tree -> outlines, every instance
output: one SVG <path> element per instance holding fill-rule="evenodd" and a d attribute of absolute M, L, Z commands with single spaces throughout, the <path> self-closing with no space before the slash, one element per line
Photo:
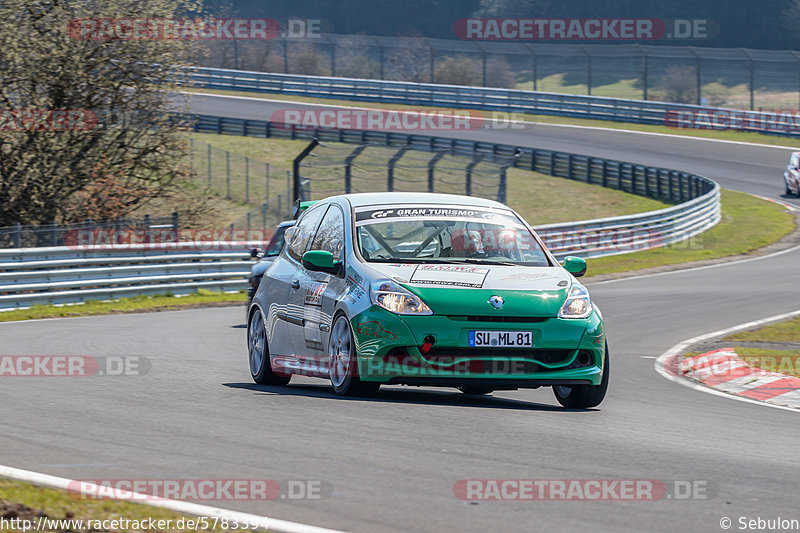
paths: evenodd
<path fill-rule="evenodd" d="M 198 6 L 178 0 L 4 0 L 0 6 L 0 225 L 69 222 L 89 215 L 89 211 L 107 216 L 122 216 L 154 198 L 178 194 L 190 173 L 185 161 L 189 144 L 180 127 L 169 115 L 171 97 L 168 91 L 175 87 L 173 66 L 184 63 L 192 47 L 192 40 L 107 38 L 95 32 L 81 32 L 80 19 L 171 19 L 197 14 Z"/>

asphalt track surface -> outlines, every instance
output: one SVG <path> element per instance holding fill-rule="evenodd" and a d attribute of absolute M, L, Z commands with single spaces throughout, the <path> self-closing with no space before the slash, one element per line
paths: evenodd
<path fill-rule="evenodd" d="M 342 399 L 334 395 L 325 381 L 296 377 L 288 387 L 255 386 L 249 378 L 241 307 L 0 324 L 0 352 L 4 355 L 45 355 L 138 356 L 147 359 L 151 370 L 144 376 L 72 378 L 4 378 L 0 391 L 0 464 L 78 479 L 221 479 L 254 478 L 322 480 L 334 486 L 333 496 L 320 500 L 259 502 L 227 501 L 218 506 L 277 518 L 350 531 L 721 531 L 720 518 L 730 517 L 736 530 L 739 518 L 800 518 L 797 414 L 693 391 L 664 379 L 653 370 L 653 358 L 684 338 L 799 308 L 798 269 L 800 249 L 783 254 L 735 264 L 590 285 L 592 296 L 605 315 L 613 364 L 609 395 L 597 410 L 573 411 L 558 408 L 550 389 L 495 393 L 492 397 L 473 399 L 448 389 L 384 388 L 376 399 Z M 780 199 L 782 169 L 789 155 L 786 149 L 536 125 L 528 130 L 474 131 L 462 136 L 622 159 L 705 174 L 726 187 Z M 645 479 L 706 482 L 707 499 L 624 502 L 553 501 L 465 502 L 454 497 L 453 484 L 462 479 Z M 197 99 L 192 107 L 197 112 L 265 119 L 276 104 L 226 98 Z"/>

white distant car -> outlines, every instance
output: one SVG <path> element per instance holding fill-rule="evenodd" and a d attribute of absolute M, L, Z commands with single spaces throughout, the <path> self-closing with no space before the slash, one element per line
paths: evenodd
<path fill-rule="evenodd" d="M 785 188 L 785 192 L 787 195 L 794 194 L 800 196 L 800 152 L 793 152 L 790 157 L 786 172 L 784 174 Z"/>

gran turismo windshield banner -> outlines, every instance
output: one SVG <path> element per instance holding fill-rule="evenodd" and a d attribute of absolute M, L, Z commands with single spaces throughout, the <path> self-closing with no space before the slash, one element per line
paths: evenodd
<path fill-rule="evenodd" d="M 524 228 L 523 224 L 510 212 L 502 209 L 478 207 L 455 207 L 451 205 L 442 205 L 426 204 L 409 205 L 371 206 L 355 208 L 356 218 L 356 226 L 392 221 L 420 219 L 437 220 L 456 220 L 495 224 L 511 227 Z"/>

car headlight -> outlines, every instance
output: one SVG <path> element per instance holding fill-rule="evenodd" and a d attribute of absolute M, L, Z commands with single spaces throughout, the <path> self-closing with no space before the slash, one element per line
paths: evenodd
<path fill-rule="evenodd" d="M 576 284 L 571 290 L 566 300 L 558 314 L 559 318 L 567 318 L 576 319 L 588 317 L 592 311 L 592 306 L 588 291 L 585 287 Z"/>
<path fill-rule="evenodd" d="M 433 314 L 432 309 L 418 297 L 406 289 L 394 282 L 386 280 L 378 281 L 372 283 L 370 289 L 371 302 L 395 314 L 408 315 L 429 315 Z"/>

